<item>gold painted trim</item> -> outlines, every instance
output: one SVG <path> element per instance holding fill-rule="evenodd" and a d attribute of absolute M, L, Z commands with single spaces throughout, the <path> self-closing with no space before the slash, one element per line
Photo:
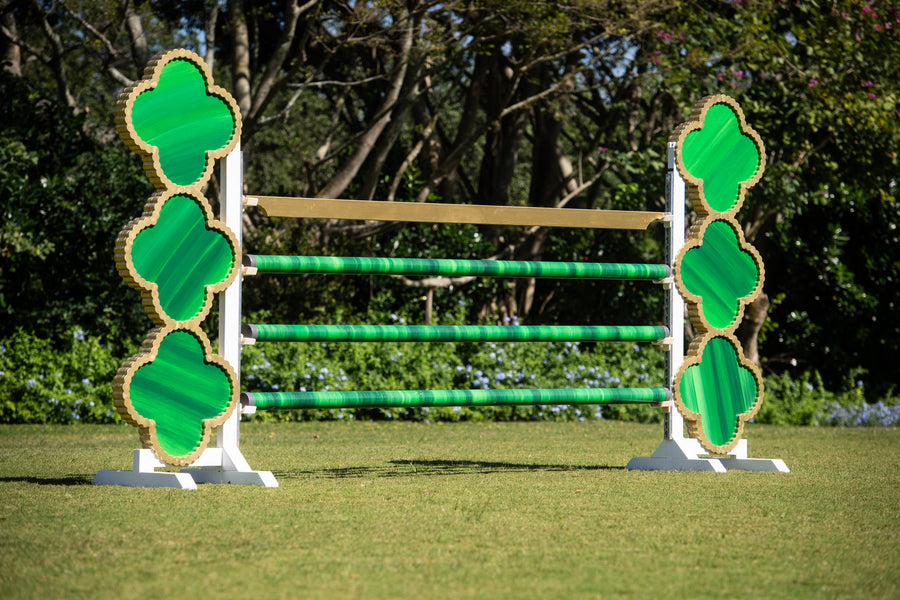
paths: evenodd
<path fill-rule="evenodd" d="M 658 212 L 624 211 L 504 206 L 369 201 L 268 196 L 249 196 L 244 200 L 255 200 L 268 217 L 343 219 L 383 221 L 554 227 L 643 230 L 651 224 L 664 218 L 666 213 Z"/>
<path fill-rule="evenodd" d="M 121 231 L 117 239 L 115 249 L 115 259 L 117 271 L 129 286 L 141 293 L 142 303 L 146 313 L 153 323 L 158 326 L 187 327 L 197 325 L 202 322 L 211 310 L 215 294 L 224 291 L 234 281 L 241 267 L 241 250 L 236 236 L 225 223 L 215 218 L 209 203 L 196 187 L 177 187 L 157 192 L 150 197 L 145 205 L 142 216 L 132 220 Z M 219 232 L 225 237 L 232 250 L 233 257 L 232 266 L 227 276 L 217 284 L 205 286 L 205 298 L 202 308 L 195 316 L 188 320 L 176 321 L 167 315 L 159 300 L 158 285 L 143 278 L 136 269 L 133 261 L 132 248 L 135 239 L 140 232 L 157 224 L 162 206 L 172 197 L 177 195 L 189 197 L 200 207 L 204 215 L 207 229 Z"/>
<path fill-rule="evenodd" d="M 190 185 L 201 187 L 207 183 L 212 174 L 215 160 L 226 157 L 240 140 L 242 125 L 241 113 L 236 101 L 227 90 L 215 84 L 210 68 L 200 56 L 182 48 L 158 53 L 147 64 L 142 79 L 135 81 L 124 89 L 117 100 L 115 111 L 116 128 L 120 137 L 129 148 L 142 156 L 144 169 L 148 178 L 158 190 L 176 186 L 163 172 L 159 159 L 159 149 L 143 141 L 136 133 L 132 119 L 133 104 L 139 95 L 156 87 L 159 82 L 162 69 L 173 60 L 185 60 L 193 64 L 200 70 L 206 84 L 207 94 L 218 98 L 226 103 L 233 116 L 235 126 L 232 136 L 226 144 L 218 150 L 207 152 L 206 168 L 202 176 Z"/>
<path fill-rule="evenodd" d="M 759 367 L 746 358 L 740 345 L 733 335 L 724 335 L 717 332 L 713 332 L 696 338 L 690 345 L 688 352 L 681 366 L 676 373 L 673 394 L 674 401 L 684 420 L 689 436 L 698 439 L 703 447 L 711 453 L 725 455 L 735 448 L 740 441 L 743 434 L 744 424 L 756 415 L 763 401 L 765 389 L 763 380 Z M 706 436 L 702 428 L 702 414 L 694 412 L 687 408 L 682 399 L 681 392 L 681 380 L 688 368 L 700 364 L 704 349 L 707 343 L 713 338 L 721 338 L 729 342 L 736 352 L 739 364 L 751 372 L 757 384 L 757 397 L 750 409 L 737 415 L 734 433 L 728 444 L 720 445 L 713 444 Z"/>
<path fill-rule="evenodd" d="M 713 215 L 734 216 L 742 206 L 748 189 L 754 186 L 761 178 L 766 168 L 766 156 L 764 144 L 758 133 L 747 124 L 743 111 L 735 99 L 725 95 L 719 94 L 702 98 L 693 109 L 688 121 L 678 126 L 669 138 L 677 144 L 675 156 L 676 165 L 682 177 L 687 183 L 687 194 L 695 211 L 702 217 Z M 733 110 L 738 119 L 741 132 L 750 138 L 757 147 L 760 162 L 757 170 L 751 178 L 739 184 L 739 191 L 737 200 L 732 208 L 723 213 L 713 210 L 709 205 L 702 191 L 703 180 L 692 176 L 684 165 L 682 154 L 682 145 L 687 135 L 691 132 L 702 128 L 708 109 L 717 104 L 726 104 Z"/>
<path fill-rule="evenodd" d="M 174 466 L 186 466 L 197 460 L 208 446 L 213 428 L 224 424 L 236 408 L 239 398 L 239 385 L 237 375 L 229 363 L 222 357 L 212 353 L 211 345 L 205 334 L 196 326 L 177 327 L 173 326 L 153 328 L 143 342 L 141 352 L 132 356 L 121 365 L 116 374 L 113 384 L 113 396 L 116 409 L 125 421 L 139 429 L 142 446 L 152 451 L 161 462 Z M 160 447 L 157 437 L 155 420 L 143 417 L 133 407 L 129 392 L 132 379 L 138 369 L 156 359 L 161 342 L 170 333 L 177 330 L 185 331 L 194 336 L 202 346 L 205 363 L 222 367 L 231 385 L 231 397 L 227 408 L 217 416 L 202 421 L 202 435 L 200 443 L 191 453 L 181 456 L 173 456 L 167 453 Z"/>

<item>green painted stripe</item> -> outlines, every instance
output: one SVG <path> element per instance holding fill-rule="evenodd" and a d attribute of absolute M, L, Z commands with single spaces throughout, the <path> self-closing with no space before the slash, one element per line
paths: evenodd
<path fill-rule="evenodd" d="M 463 406 L 593 404 L 606 404 L 629 403 L 649 404 L 662 402 L 667 399 L 667 388 L 605 388 L 543 389 L 457 390 L 403 390 L 381 391 L 279 392 L 242 393 L 242 403 L 254 405 L 259 409 L 318 409 L 412 407 L 440 407 Z"/>
<path fill-rule="evenodd" d="M 518 341 L 621 341 L 647 342 L 663 340 L 667 335 L 667 328 L 662 326 L 399 326 L 363 325 L 320 325 L 252 324 L 243 326 L 242 335 L 263 342 L 294 342 L 325 341 L 338 342 L 371 341 L 423 341 L 440 342 L 481 341 L 507 342 Z"/>
<path fill-rule="evenodd" d="M 602 263 L 508 261 L 474 260 L 343 257 L 248 255 L 244 261 L 257 267 L 259 273 L 280 274 L 370 274 L 422 276 L 488 276 L 633 280 L 658 280 L 668 276 L 669 270 L 665 264 L 632 264 Z"/>

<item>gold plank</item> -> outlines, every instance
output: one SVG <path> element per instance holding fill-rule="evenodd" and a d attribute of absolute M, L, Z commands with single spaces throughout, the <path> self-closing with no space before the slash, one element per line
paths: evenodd
<path fill-rule="evenodd" d="M 369 201 L 265 196 L 246 196 L 245 203 L 249 205 L 258 205 L 269 217 L 316 218 L 410 222 L 481 224 L 497 225 L 644 230 L 652 223 L 665 217 L 665 213 L 661 212 L 567 209 L 529 207 Z"/>

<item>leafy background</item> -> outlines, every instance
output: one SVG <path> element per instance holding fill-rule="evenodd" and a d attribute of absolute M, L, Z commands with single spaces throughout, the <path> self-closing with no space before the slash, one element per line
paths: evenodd
<path fill-rule="evenodd" d="M 767 172 L 750 194 L 739 217 L 747 239 L 758 248 L 766 264 L 765 299 L 739 332 L 745 344 L 756 343 L 769 392 L 757 420 L 776 422 L 886 422 L 896 403 L 900 321 L 895 305 L 900 263 L 900 206 L 896 181 L 900 135 L 898 107 L 900 8 L 855 0 L 690 2 L 580 0 L 576 2 L 308 2 L 175 1 L 30 3 L 4 0 L 0 4 L 0 209 L 0 331 L 3 422 L 106 419 L 112 371 L 138 346 L 149 326 L 136 296 L 115 273 L 111 251 L 121 226 L 139 214 L 151 190 L 136 157 L 117 138 L 112 117 L 115 99 L 155 51 L 184 46 L 202 54 L 242 107 L 248 192 L 414 201 L 659 210 L 664 200 L 664 142 L 701 96 L 717 92 L 734 96 L 767 146 Z M 661 254 L 662 231 L 635 233 L 294 222 L 249 213 L 244 224 L 247 248 L 272 253 L 657 262 Z M 432 290 L 434 321 L 606 324 L 660 322 L 663 305 L 648 283 L 476 280 Z M 246 319 L 276 322 L 323 322 L 327 319 L 424 322 L 427 288 L 402 278 L 272 277 L 247 285 Z M 356 364 L 379 351 L 364 347 L 271 349 L 268 385 L 296 385 L 307 361 L 365 386 L 391 381 L 392 364 L 363 372 Z M 475 371 L 497 384 L 489 347 L 405 348 L 405 386 L 417 372 L 454 385 L 475 385 Z M 567 374 L 594 367 L 641 375 L 628 348 L 579 347 L 579 360 L 561 365 Z M 541 369 L 545 348 L 509 348 L 520 372 L 550 379 Z M 630 409 L 609 409 L 608 416 L 631 416 Z M 454 369 L 473 365 L 470 379 Z M 218 196 L 215 179 L 206 194 Z"/>

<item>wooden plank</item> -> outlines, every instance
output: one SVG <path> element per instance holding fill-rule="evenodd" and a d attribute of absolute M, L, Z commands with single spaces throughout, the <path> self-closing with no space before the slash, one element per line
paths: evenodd
<path fill-rule="evenodd" d="M 464 205 L 429 203 L 391 202 L 264 196 L 247 196 L 244 201 L 248 205 L 257 205 L 270 217 L 342 219 L 386 221 L 556 227 L 642 230 L 648 228 L 650 224 L 665 217 L 665 212 L 623 211 L 479 205 Z"/>

